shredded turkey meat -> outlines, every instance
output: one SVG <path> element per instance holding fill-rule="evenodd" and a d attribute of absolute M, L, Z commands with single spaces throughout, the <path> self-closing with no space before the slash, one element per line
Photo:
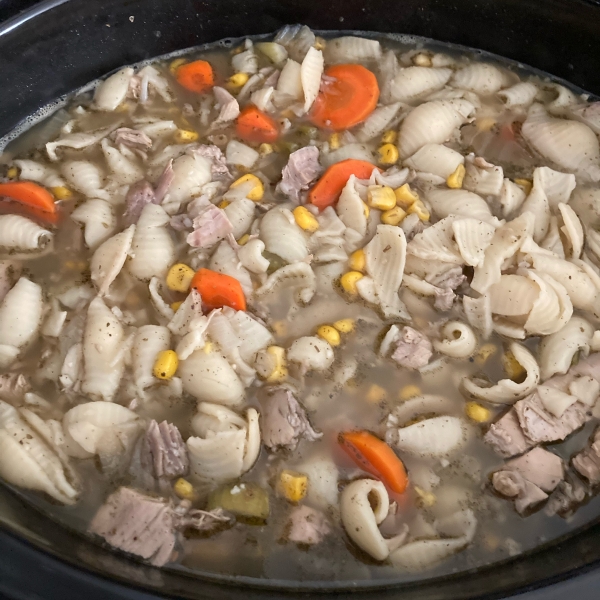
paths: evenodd
<path fill-rule="evenodd" d="M 209 159 L 211 162 L 211 173 L 213 180 L 226 179 L 231 177 L 225 156 L 221 150 L 215 145 L 195 144 L 186 149 L 186 154 L 194 155 Z"/>
<path fill-rule="evenodd" d="M 290 541 L 301 544 L 313 545 L 321 542 L 325 536 L 331 532 L 331 528 L 326 517 L 323 513 L 308 506 L 302 505 L 293 509 L 290 515 L 290 519 L 288 525 L 289 529 L 287 539 Z"/>
<path fill-rule="evenodd" d="M 593 485 L 600 484 L 600 427 L 594 433 L 590 441 L 589 446 L 574 456 L 572 462 L 574 468 Z"/>
<path fill-rule="evenodd" d="M 26 379 L 22 374 L 16 373 L 8 373 L 0 375 L 0 399 L 17 406 L 23 399 L 24 394 L 29 391 L 30 391 L 31 387 Z"/>
<path fill-rule="evenodd" d="M 318 160 L 319 156 L 319 149 L 315 146 L 308 146 L 291 153 L 287 163 L 282 172 L 282 179 L 278 186 L 279 190 L 295 202 L 299 202 L 300 192 L 303 190 L 307 190 L 311 183 L 314 181 L 321 171 L 321 167 Z"/>
<path fill-rule="evenodd" d="M 392 359 L 401 366 L 411 369 L 418 369 L 428 364 L 433 352 L 432 345 L 428 338 L 424 335 L 411 327 L 406 326 L 401 329 L 399 340 L 396 348 L 392 355 Z"/>
<path fill-rule="evenodd" d="M 157 478 L 167 477 L 172 478 L 186 474 L 189 467 L 187 448 L 177 427 L 164 421 L 159 424 L 153 419 L 148 426 L 142 443 L 141 456 L 142 465 Z"/>
<path fill-rule="evenodd" d="M 169 161 L 163 172 L 157 181 L 156 188 L 153 188 L 151 184 L 144 179 L 131 185 L 126 195 L 126 209 L 123 216 L 127 224 L 132 224 L 137 223 L 144 207 L 149 203 L 161 204 L 173 180 L 174 174 L 172 166 L 172 161 Z"/>
<path fill-rule="evenodd" d="M 130 148 L 135 149 L 147 150 L 151 148 L 153 144 L 152 139 L 146 134 L 144 132 L 126 127 L 120 127 L 113 134 L 113 138 L 116 145 L 124 145 Z"/>
<path fill-rule="evenodd" d="M 193 231 L 189 233 L 186 239 L 188 244 L 193 247 L 208 248 L 227 237 L 233 231 L 233 227 L 226 214 L 223 210 L 213 205 L 209 205 L 202 213 L 192 220 Z"/>

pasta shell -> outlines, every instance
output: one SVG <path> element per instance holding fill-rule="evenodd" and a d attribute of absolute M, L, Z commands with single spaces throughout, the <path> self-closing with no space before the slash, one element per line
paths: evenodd
<path fill-rule="evenodd" d="M 67 147 L 75 149 L 83 149 L 93 145 L 104 138 L 117 128 L 118 123 L 109 127 L 97 130 L 93 133 L 89 132 L 79 132 L 69 134 L 53 142 L 46 143 L 46 150 L 49 158 L 53 161 L 58 161 L 59 157 L 56 153 L 57 147 Z"/>
<path fill-rule="evenodd" d="M 24 252 L 43 249 L 51 242 L 53 236 L 51 232 L 41 227 L 32 221 L 22 216 L 9 214 L 7 215 L 0 215 L 0 247 L 13 251 Z"/>
<path fill-rule="evenodd" d="M 23 349 L 33 342 L 36 338 L 40 329 L 44 305 L 43 303 L 42 288 L 25 277 L 21 277 L 5 297 L 0 306 L 0 342 L 4 345 L 13 347 L 17 349 Z"/>
<path fill-rule="evenodd" d="M 359 160 L 375 164 L 376 161 L 373 152 L 370 147 L 364 144 L 356 143 L 349 143 L 336 150 L 321 154 L 321 163 L 325 168 L 342 161 L 350 159 Z"/>
<path fill-rule="evenodd" d="M 133 340 L 132 353 L 132 362 L 134 381 L 140 393 L 158 381 L 153 374 L 153 368 L 159 352 L 170 349 L 170 332 L 168 328 L 163 326 L 145 325 L 138 329 Z"/>
<path fill-rule="evenodd" d="M 442 144 L 447 141 L 458 128 L 465 122 L 474 109 L 472 104 L 464 100 L 442 100 L 427 102 L 418 106 L 409 113 L 401 124 L 399 131 L 399 150 L 402 159 L 412 156 L 415 152 L 428 143 L 437 144 Z"/>
<path fill-rule="evenodd" d="M 165 301 L 160 292 L 161 284 L 159 278 L 153 277 L 148 286 L 150 298 L 152 304 L 158 313 L 164 318 L 168 320 L 171 320 L 175 314 L 172 308 Z"/>
<path fill-rule="evenodd" d="M 257 238 L 256 238 L 249 241 L 238 249 L 237 254 L 239 260 L 243 267 L 253 273 L 259 274 L 266 273 L 269 267 L 270 263 L 263 255 L 265 249 L 265 245 L 263 241 Z"/>
<path fill-rule="evenodd" d="M 302 366 L 304 370 L 312 370 L 323 371 L 327 369 L 332 365 L 334 358 L 334 353 L 332 348 L 329 343 L 321 338 L 314 336 L 306 336 L 296 339 L 290 346 L 287 353 L 287 360 L 297 363 Z"/>
<path fill-rule="evenodd" d="M 425 144 L 412 156 L 404 161 L 404 165 L 417 171 L 429 173 L 439 176 L 446 180 L 451 174 L 455 172 L 459 165 L 464 164 L 464 158 L 462 154 L 445 146 L 438 144 Z"/>
<path fill-rule="evenodd" d="M 260 223 L 260 237 L 264 241 L 267 251 L 280 257 L 289 263 L 299 262 L 305 259 L 308 255 L 307 239 L 304 233 L 297 225 L 291 212 L 287 209 L 280 207 L 276 207 L 267 212 L 263 217 Z"/>
<path fill-rule="evenodd" d="M 256 292 L 257 297 L 262 296 L 275 291 L 279 291 L 286 288 L 297 288 L 299 300 L 307 304 L 312 299 L 316 291 L 316 277 L 311 267 L 307 263 L 299 262 L 291 265 L 287 265 L 277 270 L 269 276 L 265 282 Z"/>
<path fill-rule="evenodd" d="M 454 215 L 474 218 L 489 223 L 496 222 L 491 213 L 490 208 L 483 198 L 471 192 L 460 189 L 432 189 L 426 192 L 426 198 L 435 214 L 441 218 Z"/>
<path fill-rule="evenodd" d="M 598 165 L 600 161 L 600 148 L 597 137 L 589 127 L 580 122 L 550 117 L 542 106 L 538 104 L 530 108 L 527 119 L 523 124 L 521 132 L 523 137 L 537 152 L 560 168 L 576 173 L 581 172 L 592 165 Z"/>
<path fill-rule="evenodd" d="M 529 271 L 528 275 L 540 287 L 540 293 L 534 304 L 524 327 L 529 334 L 546 335 L 559 331 L 571 318 L 573 311 L 573 306 L 565 288 L 553 278 L 546 274 Z"/>
<path fill-rule="evenodd" d="M 528 107 L 534 100 L 538 92 L 537 86 L 529 82 L 520 82 L 506 89 L 499 91 L 497 95 L 502 99 L 507 108 L 522 107 Z"/>
<path fill-rule="evenodd" d="M 552 211 L 556 209 L 559 203 L 568 203 L 571 195 L 576 186 L 576 179 L 573 174 L 563 173 L 552 169 L 548 167 L 539 167 L 534 170 L 533 180 L 534 185 L 541 188 L 545 193 Z"/>
<path fill-rule="evenodd" d="M 495 228 L 488 223 L 472 218 L 467 218 L 463 219 L 455 219 L 452 223 L 452 230 L 456 244 L 463 259 L 466 264 L 475 267 L 481 265 L 484 259 L 485 251 L 491 242 L 495 232 Z"/>
<path fill-rule="evenodd" d="M 244 235 L 250 228 L 255 217 L 255 210 L 256 204 L 252 201 L 246 198 L 235 200 L 225 207 L 224 211 L 233 228 L 232 234 L 236 240 Z"/>
<path fill-rule="evenodd" d="M 491 298 L 490 294 L 485 294 L 478 298 L 472 298 L 465 295 L 463 298 L 463 306 L 465 314 L 471 326 L 479 330 L 484 339 L 488 339 L 492 332 L 493 326 L 491 307 Z"/>
<path fill-rule="evenodd" d="M 396 101 L 410 102 L 424 97 L 443 88 L 449 80 L 452 74 L 452 70 L 448 68 L 434 68 L 426 67 L 412 66 L 400 70 L 391 81 L 390 86 L 390 90 L 391 98 Z"/>
<path fill-rule="evenodd" d="M 463 264 L 463 259 L 453 240 L 453 229 L 454 217 L 450 216 L 443 219 L 414 236 L 407 246 L 407 253 L 414 256 L 427 260 L 436 260 L 456 264 Z"/>
<path fill-rule="evenodd" d="M 106 190 L 102 189 L 105 181 L 105 176 L 98 166 L 91 162 L 90 161 L 70 161 L 62 165 L 61 172 L 71 187 L 82 193 L 84 195 L 91 198 L 98 198 L 106 200 L 110 200 L 110 196 Z"/>
<path fill-rule="evenodd" d="M 274 343 L 274 339 L 270 331 L 263 325 L 253 318 L 245 311 L 235 311 L 232 309 L 224 308 L 223 313 L 228 319 L 237 337 L 239 353 L 244 360 L 248 362 L 252 361 L 258 351 Z"/>
<path fill-rule="evenodd" d="M 25 180 L 32 181 L 40 183 L 48 187 L 59 187 L 65 185 L 65 181 L 61 178 L 56 170 L 41 164 L 32 160 L 22 159 L 17 159 L 12 162 L 20 169 L 20 179 Z"/>
<path fill-rule="evenodd" d="M 244 402 L 245 391 L 239 377 L 227 361 L 218 352 L 210 352 L 206 353 L 202 350 L 197 350 L 187 359 L 180 362 L 178 374 L 182 379 L 184 390 L 201 401 L 211 402 L 228 406 L 237 406 Z"/>
<path fill-rule="evenodd" d="M 456 71 L 452 79 L 451 84 L 455 87 L 466 89 L 484 96 L 496 93 L 506 84 L 506 78 L 503 72 L 493 65 L 482 63 L 473 63 Z"/>
<path fill-rule="evenodd" d="M 78 206 L 71 214 L 71 218 L 76 222 L 84 225 L 84 239 L 87 246 L 93 250 L 95 248 L 113 234 L 116 227 L 116 219 L 112 207 L 107 201 L 99 199 L 91 199 Z"/>
<path fill-rule="evenodd" d="M 558 221 L 557 217 L 553 216 L 550 219 L 550 223 L 548 232 L 536 250 L 543 249 L 547 250 L 556 256 L 563 259 L 565 258 L 565 252 L 558 225 Z M 523 251 L 527 249 L 528 245 L 524 244 Z"/>
<path fill-rule="evenodd" d="M 494 314 L 511 317 L 525 315 L 529 314 L 540 294 L 540 288 L 535 281 L 530 278 L 524 276 L 512 274 L 503 274 L 499 282 L 491 286 L 489 291 L 491 300 L 491 310 Z"/>
<path fill-rule="evenodd" d="M 501 187 L 499 201 L 502 208 L 503 217 L 506 217 L 518 209 L 522 205 L 526 198 L 526 195 L 522 188 L 507 178 L 505 178 Z"/>
<path fill-rule="evenodd" d="M 394 103 L 376 108 L 358 129 L 355 135 L 359 142 L 367 142 L 382 134 L 383 132 L 392 127 L 392 124 L 396 121 L 403 104 L 399 102 Z"/>
<path fill-rule="evenodd" d="M 94 98 L 94 107 L 102 111 L 113 111 L 125 100 L 134 71 L 131 67 L 126 67 L 115 73 L 99 84 L 95 91 Z"/>
<path fill-rule="evenodd" d="M 304 97 L 304 111 L 308 112 L 312 106 L 319 92 L 324 65 L 323 53 L 311 46 L 303 60 L 301 66 L 300 73 Z"/>
<path fill-rule="evenodd" d="M 361 236 L 365 237 L 367 230 L 367 218 L 365 209 L 365 205 L 356 189 L 355 183 L 356 179 L 354 175 L 351 175 L 342 191 L 336 207 L 337 213 L 342 222 L 348 227 L 358 232 Z"/>
<path fill-rule="evenodd" d="M 571 250 L 570 256 L 573 258 L 580 258 L 584 242 L 584 234 L 582 225 L 575 211 L 568 205 L 563 203 L 559 203 L 558 208 L 564 223 L 563 227 L 561 228 L 569 242 Z"/>
<path fill-rule="evenodd" d="M 297 467 L 298 471 L 307 475 L 311 483 L 308 487 L 307 500 L 311 505 L 323 510 L 325 510 L 330 507 L 337 507 L 339 493 L 338 488 L 339 472 L 337 467 L 331 456 L 327 454 L 319 452 L 314 454 L 309 458 L 300 463 Z"/>
<path fill-rule="evenodd" d="M 132 225 L 120 233 L 115 235 L 107 240 L 99 246 L 92 256 L 90 263 L 91 278 L 98 290 L 99 295 L 103 296 L 107 294 L 111 285 L 121 271 L 126 260 L 132 244 L 136 225 Z"/>
<path fill-rule="evenodd" d="M 193 287 L 191 291 L 178 309 L 173 315 L 168 324 L 169 330 L 175 335 L 183 336 L 188 333 L 198 319 L 202 317 L 202 301 L 199 292 Z"/>
<path fill-rule="evenodd" d="M 203 186 L 211 180 L 211 160 L 196 154 L 190 155 L 186 154 L 173 161 L 173 180 L 163 203 L 183 203 L 188 201 L 193 197 L 200 194 Z"/>
<path fill-rule="evenodd" d="M 504 175 L 502 167 L 493 165 L 481 167 L 475 164 L 473 160 L 466 160 L 466 174 L 463 183 L 463 188 L 483 196 L 493 195 L 497 197 L 500 193 L 503 185 Z"/>
<path fill-rule="evenodd" d="M 427 419 L 411 425 L 394 429 L 388 429 L 386 436 L 386 441 L 400 451 L 419 456 L 440 457 L 445 457 L 465 444 L 467 440 L 467 430 L 466 425 L 461 418 L 450 416 L 440 416 Z"/>
<path fill-rule="evenodd" d="M 337 38 L 328 41 L 324 51 L 327 64 L 349 63 L 374 61 L 380 59 L 382 51 L 379 41 L 355 36 L 346 36 Z"/>
<path fill-rule="evenodd" d="M 466 358 L 472 355 L 477 346 L 477 339 L 472 329 L 467 325 L 458 321 L 449 321 L 441 329 L 442 340 L 434 340 L 433 345 L 436 350 L 441 353 L 454 358 Z"/>
<path fill-rule="evenodd" d="M 144 178 L 144 171 L 135 163 L 124 155 L 117 149 L 111 146 L 107 139 L 103 139 L 101 143 L 101 147 L 110 172 L 113 180 L 123 185 L 132 184 Z"/>
<path fill-rule="evenodd" d="M 251 44 L 250 47 L 245 51 L 234 55 L 231 60 L 233 70 L 237 73 L 255 74 L 258 70 L 258 60 Z"/>
<path fill-rule="evenodd" d="M 289 58 L 281 71 L 277 84 L 274 102 L 279 108 L 284 107 L 296 101 L 302 100 L 304 96 L 301 75 L 301 67 L 299 63 Z"/>
<path fill-rule="evenodd" d="M 112 401 L 119 386 L 124 369 L 123 356 L 124 349 L 123 345 L 124 331 L 119 321 L 100 297 L 96 297 L 89 305 L 83 337 L 84 378 L 81 391 L 91 397 L 107 401 Z"/>
<path fill-rule="evenodd" d="M 235 251 L 226 239 L 218 245 L 216 250 L 211 258 L 209 265 L 210 269 L 233 277 L 239 281 L 247 298 L 251 296 L 253 292 L 253 286 L 250 274 L 240 262 Z"/>

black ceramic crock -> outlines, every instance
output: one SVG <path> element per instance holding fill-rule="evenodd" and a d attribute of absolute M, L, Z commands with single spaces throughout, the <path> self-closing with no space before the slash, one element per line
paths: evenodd
<path fill-rule="evenodd" d="M 305 0 L 49 0 L 37 3 L 20 0 L 0 0 L 0 136 L 15 127 L 22 119 L 50 101 L 122 65 L 219 39 L 271 32 L 288 23 L 304 23 L 318 30 L 358 30 L 413 34 L 482 49 L 528 64 L 563 78 L 588 91 L 600 95 L 600 4 L 582 0 Z M 362 585 L 340 588 L 334 583 L 305 583 L 294 589 L 272 581 L 212 576 L 198 577 L 152 568 L 106 550 L 61 527 L 19 500 L 13 493 L 0 484 L 0 592 L 13 597 L 59 598 L 63 600 L 140 599 L 142 590 L 160 597 L 231 600 L 258 600 L 306 596 L 388 600 L 458 600 L 499 598 L 583 574 L 600 565 L 600 523 L 594 523 L 566 537 L 510 560 L 479 570 L 376 590 Z M 30 575 L 28 593 L 17 588 Z"/>

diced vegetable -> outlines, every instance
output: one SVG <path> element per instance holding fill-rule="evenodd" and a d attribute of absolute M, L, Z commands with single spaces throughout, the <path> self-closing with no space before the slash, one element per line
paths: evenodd
<path fill-rule="evenodd" d="M 328 82 L 318 95 L 309 116 L 312 122 L 319 127 L 336 131 L 350 128 L 366 119 L 376 107 L 379 96 L 379 87 L 375 75 L 360 64 L 342 64 L 330 67 L 323 73 Z"/>
<path fill-rule="evenodd" d="M 172 350 L 166 350 L 158 353 L 153 369 L 153 373 L 156 378 L 163 380 L 169 380 L 174 376 L 177 370 L 179 361 L 176 352 Z"/>
<path fill-rule="evenodd" d="M 178 83 L 190 91 L 202 94 L 210 90 L 214 84 L 214 75 L 211 65 L 206 61 L 202 60 L 198 60 L 190 63 L 183 64 L 176 69 L 176 78 Z"/>
<path fill-rule="evenodd" d="M 483 423 L 489 421 L 491 415 L 491 411 L 485 407 L 475 402 L 466 402 L 465 411 L 468 417 L 472 420 L 479 423 Z"/>
<path fill-rule="evenodd" d="M 349 265 L 352 270 L 359 271 L 364 271 L 366 266 L 366 260 L 365 253 L 363 249 L 359 249 L 352 253 L 349 258 Z"/>
<path fill-rule="evenodd" d="M 199 136 L 197 132 L 191 130 L 177 129 L 174 134 L 174 139 L 176 143 L 181 144 L 185 144 L 194 142 L 198 140 Z"/>
<path fill-rule="evenodd" d="M 354 330 L 355 324 L 354 319 L 346 318 L 348 319 L 342 319 L 337 321 L 332 324 L 334 328 L 341 333 L 350 333 Z"/>
<path fill-rule="evenodd" d="M 464 178 L 466 172 L 465 168 L 463 164 L 459 164 L 454 172 L 450 175 L 448 177 L 446 181 L 448 187 L 452 189 L 458 189 L 462 188 Z"/>
<path fill-rule="evenodd" d="M 227 275 L 203 268 L 196 272 L 190 287 L 197 289 L 202 298 L 203 305 L 209 310 L 226 306 L 239 310 L 246 310 L 246 300 L 240 282 L 236 279 Z"/>
<path fill-rule="evenodd" d="M 398 160 L 399 154 L 397 147 L 391 143 L 386 143 L 379 147 L 378 150 L 379 163 L 383 165 L 388 166 L 395 164 Z"/>
<path fill-rule="evenodd" d="M 207 504 L 207 510 L 212 510 L 219 508 L 232 513 L 236 516 L 251 521 L 259 521 L 263 522 L 268 518 L 270 510 L 268 493 L 262 488 L 254 483 L 238 483 L 234 484 L 228 484 L 212 492 L 209 496 Z"/>
<path fill-rule="evenodd" d="M 276 141 L 279 136 L 279 132 L 277 124 L 271 117 L 254 106 L 248 106 L 241 111 L 236 122 L 236 132 L 239 137 L 246 141 L 264 143 L 270 143 Z"/>
<path fill-rule="evenodd" d="M 388 186 L 376 185 L 371 185 L 368 189 L 367 203 L 370 208 L 386 211 L 390 210 L 396 206 L 396 198 L 393 189 Z"/>
<path fill-rule="evenodd" d="M 23 182 L 14 182 L 0 183 L 0 197 L 4 196 L 14 201 L 38 210 L 38 211 L 52 214 L 56 213 L 56 207 L 54 198 L 50 192 L 44 188 L 32 182 L 25 181 Z"/>
<path fill-rule="evenodd" d="M 417 214 L 417 215 L 421 221 L 429 221 L 430 217 L 430 213 L 429 212 L 423 203 L 419 198 L 409 206 L 407 212 L 409 214 Z"/>
<path fill-rule="evenodd" d="M 355 175 L 358 179 L 368 179 L 376 168 L 373 164 L 366 161 L 351 159 L 347 159 L 329 167 L 318 181 L 309 192 L 309 201 L 321 210 L 336 203 L 342 191 L 351 175 Z"/>
<path fill-rule="evenodd" d="M 339 332 L 332 326 L 328 325 L 321 325 L 317 330 L 317 335 L 326 341 L 332 346 L 337 346 L 340 344 L 341 340 Z"/>
<path fill-rule="evenodd" d="M 298 502 L 305 497 L 308 489 L 308 479 L 307 475 L 289 470 L 283 470 L 280 475 L 277 487 L 278 492 L 288 500 L 291 502 Z"/>
<path fill-rule="evenodd" d="M 364 275 L 357 271 L 351 271 L 346 273 L 341 277 L 340 281 L 341 285 L 345 292 L 351 295 L 357 295 L 358 293 L 357 287 L 356 285 L 358 281 L 364 277 Z"/>
<path fill-rule="evenodd" d="M 408 478 L 403 463 L 390 446 L 372 434 L 366 431 L 342 432 L 339 437 L 339 441 L 342 447 L 362 469 L 380 479 L 392 492 L 403 493 L 408 485 Z"/>
<path fill-rule="evenodd" d="M 366 397 L 367 401 L 371 403 L 378 403 L 386 400 L 387 396 L 386 390 L 380 386 L 376 384 L 372 384 L 367 392 Z"/>
<path fill-rule="evenodd" d="M 70 189 L 64 186 L 58 186 L 50 189 L 57 200 L 67 200 L 71 198 L 73 194 Z"/>
<path fill-rule="evenodd" d="M 421 390 L 418 386 L 414 385 L 407 385 L 400 389 L 399 396 L 400 400 L 405 401 L 411 398 L 421 395 Z"/>
<path fill-rule="evenodd" d="M 263 199 L 264 193 L 264 187 L 263 183 L 256 175 L 250 174 L 246 174 L 239 178 L 231 184 L 230 188 L 234 188 L 248 183 L 252 184 L 250 191 L 246 193 L 246 197 L 253 201 L 258 202 Z"/>
<path fill-rule="evenodd" d="M 183 499 L 194 500 L 196 495 L 193 485 L 185 479 L 179 478 L 174 485 L 174 491 L 177 496 Z"/>
<path fill-rule="evenodd" d="M 172 266 L 169 270 L 166 277 L 166 283 L 168 288 L 173 291 L 184 293 L 188 292 L 195 273 L 193 269 L 187 265 L 182 263 L 179 263 Z"/>
<path fill-rule="evenodd" d="M 306 207 L 302 206 L 297 206 L 293 211 L 294 217 L 296 222 L 299 227 L 306 231 L 310 233 L 317 231 L 319 227 L 319 223 L 315 217 Z"/>
<path fill-rule="evenodd" d="M 407 214 L 401 207 L 396 206 L 391 209 L 387 210 L 381 214 L 381 219 L 382 223 L 395 226 L 399 225 L 403 221 Z"/>

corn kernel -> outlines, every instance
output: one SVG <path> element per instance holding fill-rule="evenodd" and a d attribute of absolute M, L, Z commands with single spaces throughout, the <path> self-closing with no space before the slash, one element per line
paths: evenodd
<path fill-rule="evenodd" d="M 363 202 L 363 212 L 366 219 L 368 219 L 370 214 L 370 210 L 367 204 Z"/>
<path fill-rule="evenodd" d="M 354 319 L 349 318 L 343 319 L 337 321 L 332 324 L 334 328 L 341 333 L 351 333 L 355 327 L 355 323 Z"/>
<path fill-rule="evenodd" d="M 328 325 L 321 325 L 317 330 L 317 335 L 334 347 L 339 345 L 341 341 L 340 335 L 338 331 L 332 326 Z"/>
<path fill-rule="evenodd" d="M 182 305 L 183 301 L 178 301 L 174 302 L 170 305 L 171 309 L 175 312 L 177 312 L 177 311 L 181 305 Z"/>
<path fill-rule="evenodd" d="M 241 236 L 238 241 L 237 240 L 238 245 L 242 246 L 246 244 L 249 240 L 250 239 L 250 235 L 249 234 L 245 234 Z"/>
<path fill-rule="evenodd" d="M 271 144 L 267 143 L 261 143 L 258 150 L 261 156 L 265 156 L 270 154 L 274 152 L 273 146 Z"/>
<path fill-rule="evenodd" d="M 209 354 L 214 350 L 214 346 L 212 342 L 206 342 L 202 349 L 205 354 Z"/>
<path fill-rule="evenodd" d="M 394 130 L 387 130 L 387 131 L 383 133 L 381 140 L 383 144 L 392 144 L 396 142 L 397 138 L 397 132 Z"/>
<path fill-rule="evenodd" d="M 314 42 L 313 47 L 317 50 L 324 50 L 326 46 L 326 40 L 323 38 L 319 36 L 318 35 L 315 39 L 315 44 Z"/>
<path fill-rule="evenodd" d="M 369 402 L 374 403 L 378 403 L 383 401 L 387 398 L 387 393 L 385 389 L 380 386 L 376 384 L 372 384 L 367 393 L 366 398 Z"/>
<path fill-rule="evenodd" d="M 153 373 L 156 378 L 163 380 L 169 380 L 175 375 L 178 365 L 178 357 L 175 351 L 171 350 L 166 350 L 158 353 L 153 369 Z"/>
<path fill-rule="evenodd" d="M 364 277 L 364 275 L 357 271 L 351 271 L 346 273 L 341 277 L 340 281 L 341 285 L 345 292 L 353 296 L 358 294 L 357 286 L 356 285 L 358 281 Z"/>
<path fill-rule="evenodd" d="M 430 213 L 429 212 L 421 200 L 419 199 L 409 206 L 407 210 L 408 214 L 417 214 L 421 221 L 429 221 L 430 217 Z"/>
<path fill-rule="evenodd" d="M 419 197 L 418 194 L 411 189 L 408 183 L 407 183 L 394 190 L 396 201 L 397 204 L 402 207 L 407 207 L 411 205 L 420 198 Z"/>
<path fill-rule="evenodd" d="M 474 356 L 474 360 L 476 364 L 481 365 L 485 364 L 490 357 L 494 355 L 497 351 L 497 345 L 489 343 L 483 345 Z"/>
<path fill-rule="evenodd" d="M 18 176 L 18 168 L 14 166 L 8 169 L 6 174 L 8 178 L 12 179 L 16 179 Z"/>
<path fill-rule="evenodd" d="M 172 266 L 169 270 L 166 277 L 166 282 L 168 289 L 183 293 L 187 293 L 195 273 L 190 267 L 182 263 L 179 263 Z"/>
<path fill-rule="evenodd" d="M 418 386 L 414 385 L 407 385 L 402 387 L 399 393 L 399 398 L 404 401 L 417 396 L 421 395 L 421 390 Z"/>
<path fill-rule="evenodd" d="M 171 74 L 175 75 L 179 67 L 180 67 L 188 61 L 184 58 L 177 58 L 171 62 L 169 66 L 169 70 Z"/>
<path fill-rule="evenodd" d="M 230 188 L 235 188 L 249 182 L 254 185 L 246 195 L 247 198 L 255 202 L 259 201 L 263 198 L 264 194 L 264 187 L 263 183 L 256 175 L 250 174 L 246 174 L 239 178 L 230 185 Z"/>
<path fill-rule="evenodd" d="M 462 188 L 463 182 L 465 175 L 465 168 L 463 164 L 459 164 L 456 169 L 452 174 L 447 177 L 446 183 L 449 188 L 454 189 L 458 189 Z"/>
<path fill-rule="evenodd" d="M 330 136 L 329 141 L 329 146 L 330 150 L 334 150 L 339 148 L 340 146 L 340 134 L 338 133 L 334 133 Z"/>
<path fill-rule="evenodd" d="M 434 494 L 430 492 L 426 492 L 426 491 L 417 486 L 413 486 L 418 496 L 418 504 L 424 507 L 432 507 L 436 502 L 436 498 Z"/>
<path fill-rule="evenodd" d="M 319 223 L 315 217 L 306 207 L 302 206 L 298 206 L 293 210 L 293 214 L 297 225 L 302 229 L 310 233 L 316 232 L 319 228 Z"/>
<path fill-rule="evenodd" d="M 307 475 L 289 470 L 285 470 L 280 473 L 280 475 L 277 487 L 278 492 L 290 502 L 298 502 L 305 497 L 308 489 L 308 479 Z"/>
<path fill-rule="evenodd" d="M 377 185 L 372 185 L 368 187 L 367 198 L 367 203 L 370 208 L 386 211 L 396 206 L 396 198 L 393 189 L 387 186 Z"/>
<path fill-rule="evenodd" d="M 287 331 L 287 322 L 283 320 L 279 320 L 272 323 L 272 328 L 276 335 L 278 336 L 282 336 L 286 335 Z"/>
<path fill-rule="evenodd" d="M 398 160 L 399 154 L 397 147 L 391 143 L 386 143 L 378 148 L 378 160 L 379 164 L 387 166 L 395 164 Z"/>
<path fill-rule="evenodd" d="M 477 128 L 481 131 L 489 131 L 495 126 L 496 122 L 495 118 L 487 117 L 488 118 L 477 119 L 476 124 Z"/>
<path fill-rule="evenodd" d="M 358 271 L 363 272 L 366 267 L 366 260 L 365 253 L 363 249 L 359 249 L 352 253 L 349 258 L 349 267 L 354 271 Z"/>
<path fill-rule="evenodd" d="M 426 53 L 421 52 L 413 56 L 413 62 L 416 66 L 427 67 L 432 67 L 432 61 L 430 55 Z"/>
<path fill-rule="evenodd" d="M 231 204 L 230 203 L 228 200 L 223 200 L 217 205 L 219 209 L 224 209 Z"/>
<path fill-rule="evenodd" d="M 174 134 L 174 139 L 176 143 L 181 144 L 189 143 L 197 141 L 199 137 L 198 133 L 194 131 L 182 129 L 177 129 Z"/>
<path fill-rule="evenodd" d="M 72 193 L 67 187 L 63 186 L 57 186 L 50 189 L 57 200 L 66 200 L 72 198 Z"/>
<path fill-rule="evenodd" d="M 523 188 L 527 196 L 530 193 L 533 185 L 532 181 L 527 179 L 519 179 L 519 178 L 514 180 L 514 184 L 515 183 Z"/>
<path fill-rule="evenodd" d="M 226 86 L 230 91 L 234 91 L 244 86 L 249 79 L 249 75 L 245 73 L 236 73 L 227 79 Z"/>
<path fill-rule="evenodd" d="M 475 402 L 471 401 L 466 403 L 465 407 L 465 411 L 468 417 L 472 420 L 478 423 L 483 423 L 489 421 L 491 414 L 490 410 L 479 404 Z"/>
<path fill-rule="evenodd" d="M 286 379 L 288 374 L 285 355 L 285 349 L 278 346 L 269 346 L 267 349 L 267 353 L 275 360 L 275 367 L 271 374 L 266 378 L 267 382 L 280 382 Z"/>
<path fill-rule="evenodd" d="M 192 500 L 195 498 L 195 493 L 193 485 L 190 482 L 183 478 L 179 478 L 174 485 L 174 491 L 177 496 L 183 499 Z"/>
<path fill-rule="evenodd" d="M 502 355 L 501 361 L 504 369 L 509 378 L 513 380 L 517 381 L 526 375 L 526 371 L 523 366 L 519 363 L 515 357 L 512 352 L 508 351 Z"/>
<path fill-rule="evenodd" d="M 381 218 L 382 223 L 396 226 L 400 224 L 406 216 L 406 211 L 399 206 L 395 206 L 395 207 L 382 213 Z"/>

